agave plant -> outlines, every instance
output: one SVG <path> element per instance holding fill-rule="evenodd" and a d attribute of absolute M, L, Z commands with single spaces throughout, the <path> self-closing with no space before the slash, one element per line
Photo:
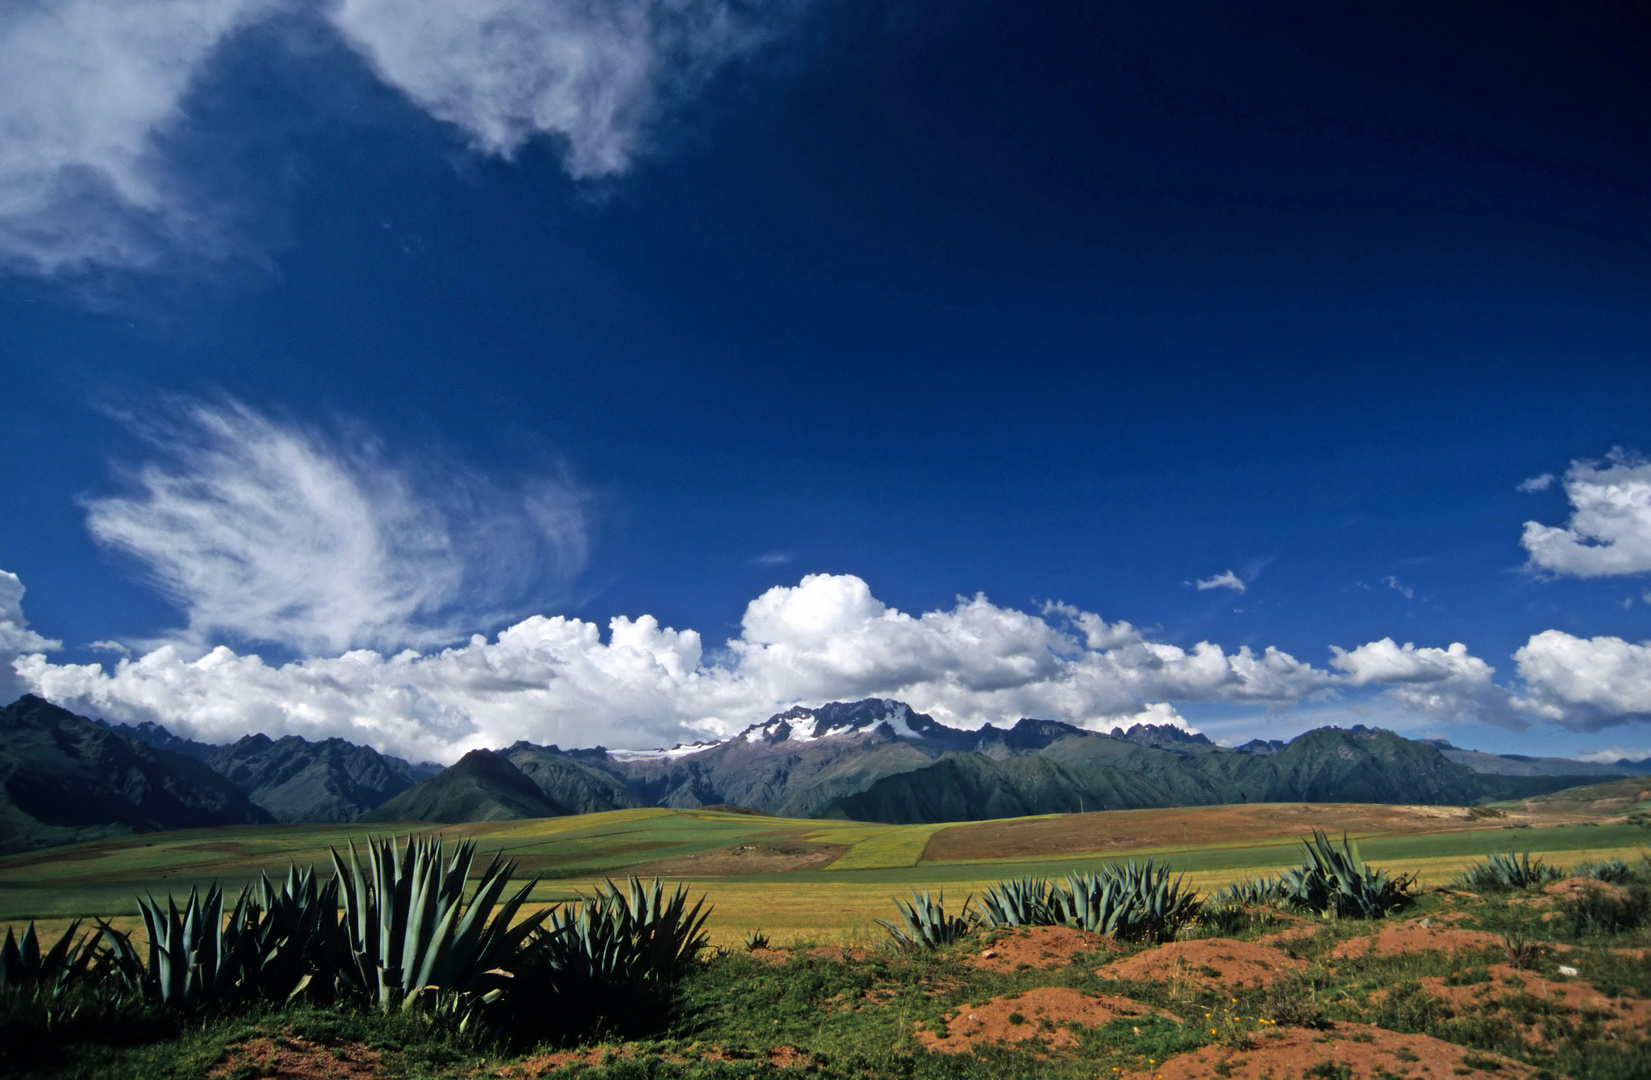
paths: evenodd
<path fill-rule="evenodd" d="M 537 878 L 500 902 L 515 866 L 495 856 L 466 904 L 465 891 L 476 845 L 461 841 L 444 862 L 441 839 L 409 839 L 404 849 L 393 840 L 370 840 L 366 871 L 351 843 L 347 865 L 336 850 L 332 852 L 338 892 L 344 911 L 339 940 L 330 950 L 340 986 L 388 1011 L 404 1007 L 425 996 L 438 1011 L 468 1013 L 497 1000 L 522 958 L 525 944 L 549 912 L 537 912 L 512 925 Z"/>
<path fill-rule="evenodd" d="M 948 915 L 945 909 L 943 891 L 933 897 L 926 891 L 920 895 L 914 891 L 910 903 L 896 898 L 895 903 L 899 911 L 900 921 L 876 920 L 888 932 L 891 946 L 904 950 L 930 949 L 956 941 L 973 930 L 978 919 L 971 907 L 972 896 L 966 900 L 959 915 Z"/>
<path fill-rule="evenodd" d="M 747 932 L 745 940 L 745 946 L 747 950 L 752 952 L 770 949 L 770 939 L 768 935 L 759 929 Z"/>
<path fill-rule="evenodd" d="M 0 1029 L 0 1074 L 7 1071 L 8 1062 L 28 1055 L 36 1047 L 29 1045 L 32 1038 L 43 1036 L 50 1040 L 60 1029 L 79 1020 L 94 1019 L 107 1015 L 111 1006 L 123 1005 L 118 987 L 110 987 L 114 994 L 106 994 L 105 980 L 110 966 L 110 953 L 99 946 L 102 932 L 92 931 L 77 938 L 81 922 L 76 919 L 50 947 L 43 950 L 32 921 L 18 937 L 9 927 L 0 950 Z"/>
<path fill-rule="evenodd" d="M 75 940 L 82 921 L 75 919 L 49 949 L 42 951 L 33 920 L 29 923 L 20 938 L 8 926 L 4 942 L 0 946 L 0 991 L 20 991 L 34 993 L 65 987 L 86 977 L 97 956 L 97 934 L 89 933 Z"/>
<path fill-rule="evenodd" d="M 1281 877 L 1281 892 L 1287 906 L 1328 916 L 1363 918 L 1378 918 L 1408 905 L 1415 880 L 1414 875 L 1388 876 L 1386 872 L 1365 866 L 1355 846 L 1344 836 L 1339 846 L 1332 843 L 1322 831 L 1314 830 L 1312 839 L 1303 841 L 1305 861 L 1302 866 L 1284 871 Z"/>
<path fill-rule="evenodd" d="M 1550 882 L 1565 876 L 1558 868 L 1545 865 L 1540 859 L 1532 859 L 1528 853 L 1493 854 L 1468 866 L 1453 879 L 1452 883 L 1461 888 L 1476 892 L 1510 892 Z"/>
<path fill-rule="evenodd" d="M 144 998 L 170 1008 L 189 1010 L 220 1006 L 249 995 L 244 978 L 247 966 L 244 948 L 252 939 L 244 937 L 251 891 L 244 888 L 226 920 L 222 888 L 214 885 L 203 895 L 195 888 L 181 907 L 170 894 L 164 908 L 151 895 L 137 900 L 147 936 L 146 955 L 140 955 L 128 936 L 100 923 L 104 937 L 110 942 L 112 963 L 121 981 Z"/>
<path fill-rule="evenodd" d="M 1060 923 L 1076 928 L 1112 936 L 1119 940 L 1170 940 L 1181 926 L 1195 918 L 1201 905 L 1194 891 L 1184 888 L 1182 876 L 1172 878 L 1169 865 L 1149 860 L 1141 864 L 1132 860 L 1125 864 L 1107 864 L 1092 873 L 1068 875 L 1064 886 L 1052 890 L 1052 903 Z"/>
<path fill-rule="evenodd" d="M 1045 878 L 1024 878 L 1001 881 L 989 887 L 980 900 L 980 921 L 991 928 L 1052 925 L 1061 921 L 1054 894 L 1055 890 Z"/>
<path fill-rule="evenodd" d="M 1585 862 L 1573 868 L 1573 875 L 1607 883 L 1622 884 L 1629 882 L 1635 877 L 1633 869 L 1622 858 L 1613 858 L 1605 860 Z"/>
<path fill-rule="evenodd" d="M 535 936 L 534 946 L 544 966 L 553 992 L 567 993 L 595 984 L 617 987 L 671 982 L 687 972 L 710 943 L 703 927 L 710 913 L 702 897 L 689 908 L 687 891 L 679 885 L 669 896 L 659 878 L 647 885 L 632 877 L 623 890 L 611 881 L 593 895 L 555 910 L 546 927 Z M 766 947 L 767 937 L 759 933 L 748 939 L 748 948 Z"/>
<path fill-rule="evenodd" d="M 1220 907 L 1272 904 L 1285 900 L 1283 879 L 1277 876 L 1238 879 L 1214 894 L 1209 901 L 1212 905 Z"/>
<path fill-rule="evenodd" d="M 319 884 L 312 869 L 289 865 L 286 877 L 277 884 L 263 874 L 246 909 L 246 921 L 242 931 L 242 954 L 249 996 L 267 1000 L 288 1000 L 305 991 L 321 975 L 320 985 L 329 987 L 337 983 L 338 961 L 345 945 L 338 919 L 338 878 Z"/>

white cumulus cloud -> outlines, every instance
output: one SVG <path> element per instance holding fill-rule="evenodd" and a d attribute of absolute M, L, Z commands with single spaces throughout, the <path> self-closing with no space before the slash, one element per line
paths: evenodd
<path fill-rule="evenodd" d="M 1098 730 L 1141 722 L 1187 725 L 1176 706 L 1211 703 L 1286 706 L 1340 691 L 1378 690 L 1407 711 L 1443 720 L 1474 718 L 1516 727 L 1538 718 L 1588 730 L 1651 713 L 1651 647 L 1609 639 L 1585 641 L 1554 631 L 1535 636 L 1516 656 L 1522 682 L 1510 689 L 1494 682 L 1495 669 L 1458 643 L 1442 649 L 1381 640 L 1333 653 L 1328 668 L 1317 668 L 1276 649 L 1230 651 L 1207 641 L 1185 648 L 1153 640 L 1133 626 L 1057 603 L 1033 614 L 965 596 L 950 607 L 914 614 L 886 605 L 858 576 L 817 574 L 764 592 L 748 604 L 737 635 L 713 649 L 694 630 L 665 627 L 651 616 L 613 618 L 604 626 L 574 617 L 533 615 L 498 633 L 446 648 L 351 651 L 278 663 L 220 645 L 207 651 L 168 644 L 103 664 L 54 664 L 46 654 L 55 643 L 19 638 L 13 667 L 20 685 L 80 712 L 127 721 L 155 720 L 186 736 L 220 742 L 254 731 L 318 738 L 337 734 L 406 756 L 450 761 L 475 746 L 503 746 L 517 740 L 636 748 L 731 734 L 793 705 L 872 696 L 897 698 L 956 727 L 1026 717 L 1061 719 Z M 14 603 L 4 625 L 25 627 Z"/>
<path fill-rule="evenodd" d="M 650 130 L 671 103 L 690 94 L 719 66 L 764 41 L 798 11 L 801 0 L 762 3 L 731 0 L 299 0 L 16 0 L 0 7 L 0 139 L 0 259 L 19 269 L 48 274 L 102 266 L 142 267 L 175 250 L 217 255 L 227 246 L 223 218 L 166 154 L 166 142 L 189 127 L 188 98 L 223 45 L 237 34 L 278 14 L 325 20 L 384 81 L 428 113 L 455 126 L 481 152 L 509 156 L 531 137 L 559 139 L 567 172 L 580 179 L 622 173 L 645 147 Z"/>
<path fill-rule="evenodd" d="M 1535 521 L 1525 522 L 1522 539 L 1531 567 L 1557 574 L 1589 578 L 1651 572 L 1651 463 L 1615 451 L 1606 462 L 1574 461 L 1564 476 L 1564 488 L 1573 512 L 1567 526 L 1548 526 Z"/>
<path fill-rule="evenodd" d="M 1247 591 L 1245 584 L 1233 571 L 1229 570 L 1209 578 L 1197 580 L 1194 586 L 1200 591 L 1207 591 L 1215 589 L 1229 589 L 1241 594 Z"/>
<path fill-rule="evenodd" d="M 61 648 L 60 642 L 43 637 L 30 629 L 22 609 L 22 600 L 26 590 L 18 577 L 12 573 L 0 570 L 0 702 L 10 702 L 23 691 L 24 685 L 15 679 L 12 664 L 17 657 L 27 654 L 36 654 Z"/>
<path fill-rule="evenodd" d="M 1518 702 L 1523 709 L 1576 730 L 1591 731 L 1637 719 L 1651 719 L 1651 643 L 1635 644 L 1613 636 L 1580 638 L 1558 630 L 1549 630 L 1535 635 L 1513 655 L 1527 689 Z"/>
<path fill-rule="evenodd" d="M 389 653 L 365 649 L 277 664 L 221 646 L 203 653 L 169 644 L 110 664 L 55 664 L 42 652 L 25 653 L 14 666 L 27 687 L 65 706 L 118 720 L 154 720 L 188 736 L 219 742 L 252 731 L 320 737 L 337 733 L 400 754 L 449 760 L 476 746 L 500 746 L 520 738 L 543 742 L 645 746 L 734 732 L 796 703 L 872 696 L 896 697 L 951 724 L 970 727 L 1028 716 L 1059 718 L 1097 728 L 1146 721 L 1184 724 L 1171 702 L 1289 703 L 1333 685 L 1335 677 L 1274 649 L 1230 652 L 1206 642 L 1187 649 L 1148 640 L 1131 627 L 1058 606 L 1046 617 L 997 606 L 982 597 L 960 599 L 952 608 L 908 615 L 877 600 L 863 580 L 850 575 L 809 575 L 794 586 L 772 588 L 749 603 L 738 636 L 709 653 L 696 632 L 663 627 L 651 616 L 612 619 L 605 628 L 577 618 L 533 616 L 496 635 L 445 649 Z"/>
<path fill-rule="evenodd" d="M 1464 643 L 1452 643 L 1448 648 L 1399 646 L 1389 637 L 1348 650 L 1332 647 L 1331 667 L 1346 673 L 1348 685 L 1359 687 L 1375 685 L 1385 687 L 1385 695 L 1409 711 L 1446 720 L 1474 719 L 1515 728 L 1525 727 L 1528 721 L 1510 709 L 1508 691 L 1494 682 L 1495 668 L 1469 652 Z"/>
<path fill-rule="evenodd" d="M 302 652 L 338 652 L 358 646 L 394 647 L 452 640 L 493 613 L 487 608 L 524 582 L 562 581 L 583 567 L 586 544 L 580 493 L 565 481 L 540 479 L 513 493 L 453 470 L 434 484 L 429 464 L 419 470 L 421 485 L 371 447 L 272 419 L 236 402 L 181 404 L 172 415 L 141 428 L 160 458 L 126 473 L 123 491 L 86 500 L 89 528 L 96 540 L 143 563 L 151 581 L 187 613 L 189 639 L 199 643 L 224 638 L 281 644 Z"/>

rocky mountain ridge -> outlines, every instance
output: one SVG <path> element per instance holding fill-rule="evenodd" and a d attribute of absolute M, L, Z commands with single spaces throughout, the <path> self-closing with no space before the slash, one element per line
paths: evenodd
<path fill-rule="evenodd" d="M 0 711 L 25 728 L 47 716 L 150 763 L 152 786 L 191 792 L 185 809 L 147 816 L 115 810 L 105 795 L 83 800 L 104 816 L 66 832 L 45 817 L 32 819 L 30 847 L 111 832 L 268 820 L 285 822 L 400 821 L 450 822 L 557 816 L 646 807 L 735 806 L 777 815 L 915 823 L 1093 810 L 1286 801 L 1464 804 L 1539 794 L 1599 779 L 1599 765 L 1566 776 L 1542 773 L 1552 759 L 1520 759 L 1501 769 L 1502 757 L 1444 747 L 1361 726 L 1316 729 L 1289 740 L 1256 740 L 1233 749 L 1174 726 L 1138 724 L 1101 733 L 1060 721 L 1020 719 L 1011 726 L 956 730 L 889 698 L 790 708 L 725 740 L 652 751 L 559 748 L 520 741 L 502 749 L 473 751 L 449 768 L 414 764 L 344 740 L 250 735 L 223 747 L 181 739 L 157 724 L 109 725 L 79 718 L 33 697 Z M 39 758 L 0 766 L 0 780 L 24 794 L 0 806 L 0 816 L 43 804 L 29 792 L 73 788 L 71 764 Z M 49 744 L 55 737 L 37 730 L 18 744 Z"/>

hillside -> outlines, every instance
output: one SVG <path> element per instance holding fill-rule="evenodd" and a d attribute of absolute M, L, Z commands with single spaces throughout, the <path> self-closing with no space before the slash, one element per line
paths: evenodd
<path fill-rule="evenodd" d="M 489 750 L 474 750 L 440 773 L 398 795 L 357 819 L 364 822 L 430 822 L 441 823 L 480 822 L 564 816 L 569 811 L 549 798 L 502 754 Z"/>
<path fill-rule="evenodd" d="M 268 823 L 274 820 L 227 781 L 194 758 L 155 749 L 28 694 L 0 711 L 0 854 L 131 833 L 226 825 Z"/>
<path fill-rule="evenodd" d="M 336 737 L 315 743 L 294 735 L 275 740 L 259 734 L 246 736 L 230 746 L 216 747 L 202 760 L 277 820 L 284 823 L 348 822 L 441 771 L 437 766 L 418 766 Z"/>
<path fill-rule="evenodd" d="M 653 807 L 681 809 L 730 805 L 788 818 L 827 818 L 917 824 L 1087 811 L 1272 802 L 1350 802 L 1457 806 L 1535 796 L 1600 779 L 1595 775 L 1482 771 L 1447 756 L 1456 749 L 1361 726 L 1315 729 L 1290 740 L 1257 741 L 1232 749 L 1176 727 L 1144 725 L 1098 733 L 1058 721 L 1030 719 L 968 731 L 949 727 L 892 699 L 869 699 L 792 708 L 723 741 L 656 751 L 570 749 L 519 742 L 501 750 L 475 751 L 450 768 L 414 764 L 344 740 L 252 735 L 224 747 L 181 739 L 156 724 L 112 727 L 81 721 L 216 791 L 229 791 L 277 821 L 299 823 L 418 821 L 455 823 L 577 815 Z M 125 817 L 92 799 L 78 828 L 133 828 Z"/>
<path fill-rule="evenodd" d="M 1384 731 L 1357 726 L 1351 729 L 1325 728 L 1307 732 L 1282 747 L 1259 752 L 1230 750 L 1191 740 L 1083 734 L 1062 736 L 1036 755 L 993 759 L 980 754 L 950 754 L 929 765 L 880 778 L 863 791 L 835 801 L 825 816 L 893 823 L 964 821 L 1045 813 L 1237 803 L 1351 802 L 1458 806 L 1540 794 L 1596 779 L 1584 777 L 1482 775 L 1446 759 L 1436 748 Z"/>

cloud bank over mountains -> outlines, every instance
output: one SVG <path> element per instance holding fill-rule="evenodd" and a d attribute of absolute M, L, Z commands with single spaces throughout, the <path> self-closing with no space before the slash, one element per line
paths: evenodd
<path fill-rule="evenodd" d="M 1471 717 L 1516 724 L 1542 718 L 1588 731 L 1650 712 L 1651 650 L 1614 639 L 1581 640 L 1555 630 L 1535 636 L 1517 655 L 1522 691 L 1513 693 L 1492 682 L 1493 669 L 1458 644 L 1445 649 L 1399 646 L 1387 639 L 1334 654 L 1327 670 L 1269 648 L 1260 653 L 1202 642 L 1188 650 L 1152 640 L 1132 626 L 1056 604 L 1035 614 L 995 605 L 984 597 L 960 598 L 953 608 L 912 615 L 885 605 L 858 576 L 819 574 L 765 592 L 749 603 L 738 635 L 713 654 L 696 631 L 663 627 L 651 616 L 613 618 L 606 629 L 576 618 L 531 616 L 496 635 L 446 649 L 385 654 L 365 649 L 278 665 L 220 646 L 196 657 L 174 644 L 106 666 L 53 663 L 12 605 L 0 626 L 21 685 L 70 708 L 123 721 L 156 720 L 187 736 L 219 742 L 254 730 L 315 738 L 338 734 L 405 756 L 450 760 L 476 746 L 502 746 L 519 738 L 572 745 L 646 746 L 733 733 L 795 703 L 874 696 L 898 697 L 948 723 L 966 727 L 1025 716 L 1064 719 L 1094 727 L 1179 720 L 1173 704 L 1212 703 L 1283 706 L 1346 689 L 1380 688 L 1403 707 L 1438 720 Z M 1578 654 L 1595 659 L 1593 667 L 1576 667 Z"/>
<path fill-rule="evenodd" d="M 101 267 L 142 267 L 178 250 L 213 256 L 226 246 L 224 219 L 167 156 L 167 140 L 189 124 L 189 96 L 224 45 L 249 28 L 282 16 L 310 20 L 331 28 L 383 81 L 430 115 L 457 128 L 480 153 L 509 156 L 534 137 L 558 139 L 568 174 L 582 180 L 622 173 L 645 150 L 651 125 L 728 61 L 760 45 L 791 19 L 802 5 L 791 0 L 763 4 L 712 0 L 478 0 L 456 4 L 438 0 L 22 0 L 0 14 L 0 70 L 8 91 L 0 100 L 0 127 L 8 149 L 0 159 L 0 258 L 17 268 L 47 274 Z"/>
<path fill-rule="evenodd" d="M 1101 728 L 1138 721 L 1183 723 L 1178 706 L 1276 709 L 1372 693 L 1429 724 L 1473 720 L 1518 730 L 1540 721 L 1588 732 L 1651 717 L 1651 645 L 1544 630 L 1516 650 L 1511 680 L 1459 642 L 1437 648 L 1383 638 L 1351 648 L 1332 647 L 1322 668 L 1274 647 L 1169 644 L 1131 624 L 1057 602 L 1032 612 L 998 605 L 979 594 L 918 615 L 889 606 L 857 575 L 811 574 L 761 593 L 747 604 L 738 634 L 718 646 L 645 615 L 594 622 L 560 615 L 519 617 L 581 571 L 589 547 L 581 488 L 566 477 L 536 477 L 508 488 L 440 460 L 400 461 L 369 435 L 296 424 L 233 402 L 176 400 L 140 419 L 126 418 L 152 452 L 148 463 L 120 471 L 116 490 L 83 499 L 93 537 L 133 561 L 185 616 L 184 625 L 111 664 L 54 662 L 59 645 L 28 628 L 18 577 L 0 574 L 0 691 L 30 690 L 72 709 L 118 721 L 156 721 L 185 736 L 221 743 L 251 732 L 346 737 L 405 757 L 450 761 L 471 749 L 517 741 L 640 748 L 733 733 L 798 703 L 894 697 L 959 728 L 1036 716 Z M 1577 549 L 1651 550 L 1651 515 L 1636 512 L 1651 491 L 1651 467 L 1620 457 L 1607 467 L 1576 463 L 1566 477 Z M 492 640 L 467 630 L 510 621 Z M 256 652 L 266 644 L 295 658 L 281 663 Z"/>

